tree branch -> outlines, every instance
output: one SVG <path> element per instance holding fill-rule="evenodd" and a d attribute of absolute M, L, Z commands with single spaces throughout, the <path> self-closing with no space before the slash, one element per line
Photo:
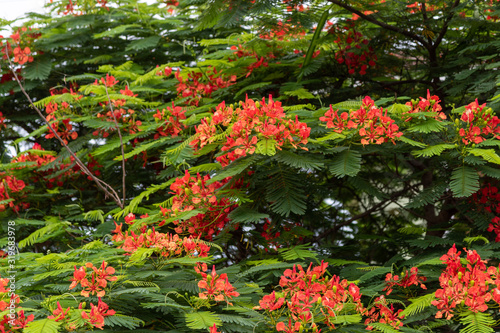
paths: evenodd
<path fill-rule="evenodd" d="M 125 203 L 126 197 L 126 179 L 125 158 L 123 141 L 121 133 L 113 108 L 112 103 L 109 96 L 108 90 L 106 84 L 104 84 L 105 89 L 108 100 L 113 118 L 118 134 L 120 142 L 121 153 L 122 157 L 122 191 L 123 203 Z"/>
<path fill-rule="evenodd" d="M 10 65 L 9 68 L 13 74 L 15 79 L 24 95 L 43 121 L 47 125 L 49 129 L 74 159 L 76 163 L 87 176 L 91 177 L 96 184 L 105 194 L 113 199 L 117 203 L 119 207 L 123 209 L 124 202 L 122 203 L 118 195 L 114 189 L 108 184 L 95 176 L 84 164 L 79 158 L 68 146 L 55 130 L 53 129 L 51 125 L 44 116 L 40 110 L 34 104 L 31 98 L 26 91 L 22 85 L 17 75 L 17 74 L 13 68 L 13 64 L 8 53 L 8 50 L 6 46 L 6 56 L 8 61 Z"/>
<path fill-rule="evenodd" d="M 362 18 L 383 28 L 389 30 L 396 32 L 418 42 L 427 49 L 431 48 L 433 44 L 429 44 L 429 43 L 419 36 L 410 32 L 395 26 L 387 24 L 376 19 L 371 15 L 367 15 L 351 6 L 338 0 L 327 0 L 347 10 L 352 13 L 354 13 Z"/>

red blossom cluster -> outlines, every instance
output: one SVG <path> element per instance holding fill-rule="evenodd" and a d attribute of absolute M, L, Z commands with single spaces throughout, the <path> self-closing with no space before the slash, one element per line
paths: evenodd
<path fill-rule="evenodd" d="M 29 203 L 21 201 L 26 195 L 22 192 L 26 185 L 24 181 L 20 179 L 18 179 L 14 176 L 8 175 L 4 172 L 0 172 L 0 212 L 5 211 L 9 206 L 14 212 L 18 212 L 22 209 L 26 209 L 29 208 Z"/>
<path fill-rule="evenodd" d="M 384 112 L 383 108 L 378 108 L 370 97 L 368 95 L 363 99 L 361 108 L 355 111 L 343 112 L 339 117 L 337 109 L 335 112 L 330 104 L 330 108 L 320 120 L 327 122 L 327 128 L 333 128 L 333 132 L 341 133 L 346 130 L 353 129 L 359 129 L 358 133 L 361 137 L 361 142 L 363 145 L 372 144 L 381 144 L 390 140 L 394 145 L 396 139 L 400 137 L 403 133 L 399 131 L 399 127 L 394 123 L 396 122 L 387 115 L 387 110 Z"/>
<path fill-rule="evenodd" d="M 90 302 L 91 309 L 89 312 L 85 311 L 85 310 L 81 312 L 81 316 L 90 326 L 98 328 L 103 329 L 104 323 L 104 317 L 111 316 L 115 315 L 115 310 L 109 309 L 109 307 L 106 303 L 102 302 L 100 297 L 98 297 L 98 302 L 97 306 Z"/>
<path fill-rule="evenodd" d="M 8 313 L 4 314 L 3 318 L 0 322 L 0 332 L 4 333 L 13 332 L 10 330 L 21 330 L 25 328 L 29 322 L 34 321 L 34 315 L 32 314 L 26 317 L 23 310 L 19 308 L 18 309 L 17 313 L 10 312 L 9 309 L 12 303 L 15 307 L 20 301 L 18 294 L 11 293 L 11 289 L 7 287 L 9 284 L 9 279 L 0 277 L 0 312 L 6 311 L 12 314 L 11 317 Z"/>
<path fill-rule="evenodd" d="M 92 263 L 88 262 L 85 266 L 81 266 L 78 270 L 75 265 L 74 277 L 71 280 L 72 282 L 69 289 L 74 289 L 79 283 L 83 289 L 81 292 L 81 296 L 89 297 L 90 294 L 94 295 L 95 293 L 99 298 L 105 295 L 104 287 L 105 289 L 108 281 L 115 281 L 119 278 L 111 275 L 115 273 L 115 269 L 110 266 L 106 267 L 108 262 L 103 261 L 99 268 L 95 267 Z M 88 273 L 85 268 L 89 268 L 90 270 Z"/>
<path fill-rule="evenodd" d="M 175 73 L 175 77 L 179 82 L 177 86 L 177 93 L 184 98 L 188 97 L 188 104 L 198 106 L 200 100 L 205 97 L 210 97 L 213 92 L 220 89 L 228 87 L 236 83 L 236 76 L 234 75 L 227 79 L 217 71 L 215 67 L 209 66 L 206 72 L 187 71 L 187 77 L 181 76 L 180 70 Z M 203 82 L 202 77 L 209 81 L 207 83 Z"/>
<path fill-rule="evenodd" d="M 287 6 L 287 10 L 288 12 L 297 11 L 302 12 L 307 10 L 309 8 L 306 6 L 304 6 L 304 0 L 282 0 L 283 4 L 286 4 Z"/>
<path fill-rule="evenodd" d="M 70 139 L 74 140 L 78 137 L 78 133 L 75 131 L 73 131 L 73 126 L 70 122 L 70 118 L 66 118 L 61 121 L 55 121 L 51 122 L 50 127 L 53 130 L 49 130 L 49 133 L 45 135 L 45 139 L 50 139 L 56 137 L 54 133 L 55 131 L 66 145 Z"/>
<path fill-rule="evenodd" d="M 388 295 L 392 292 L 394 287 L 397 286 L 403 288 L 407 288 L 413 285 L 419 285 L 423 289 L 427 289 L 423 283 L 428 279 L 423 276 L 418 276 L 418 267 L 412 267 L 409 272 L 408 270 L 402 273 L 401 277 L 397 275 L 393 275 L 392 273 L 388 273 L 385 279 L 386 285 L 383 290 L 383 292 L 387 290 L 386 295 Z"/>
<path fill-rule="evenodd" d="M 476 144 L 480 143 L 488 138 L 488 136 L 492 136 L 493 138 L 500 139 L 500 119 L 496 116 L 493 115 L 493 110 L 490 108 L 485 108 L 486 103 L 479 105 L 477 98 L 476 100 L 465 107 L 465 110 L 460 117 L 460 121 L 456 120 L 457 130 L 459 135 L 462 139 L 462 141 L 465 145 L 472 144 Z"/>
<path fill-rule="evenodd" d="M 444 1 L 442 6 L 434 5 L 423 2 L 415 2 L 413 3 L 406 6 L 406 7 L 410 9 L 408 12 L 412 14 L 421 12 L 423 9 L 423 5 L 425 5 L 425 11 L 428 12 L 438 10 L 446 7 L 446 3 Z"/>
<path fill-rule="evenodd" d="M 217 302 L 225 301 L 229 305 L 234 305 L 229 301 L 233 296 L 238 298 L 239 294 L 236 290 L 230 283 L 228 280 L 227 274 L 224 273 L 220 275 L 216 274 L 215 266 L 212 267 L 212 271 L 208 274 L 206 272 L 208 269 L 206 263 L 198 263 L 194 270 L 203 277 L 198 283 L 198 287 L 200 288 L 199 298 L 204 299 L 213 300 Z"/>
<path fill-rule="evenodd" d="M 3 127 L 4 129 L 7 128 L 5 121 L 7 119 L 4 117 L 2 112 L 0 112 L 0 131 Z"/>
<path fill-rule="evenodd" d="M 300 145 L 306 145 L 310 133 L 310 129 L 306 124 L 299 121 L 297 117 L 293 120 L 286 118 L 286 116 L 280 102 L 274 102 L 271 95 L 267 104 L 264 97 L 260 103 L 247 98 L 245 102 L 240 102 L 239 107 L 235 108 L 232 105 L 227 107 L 224 101 L 216 107 L 216 111 L 210 119 L 205 118 L 196 128 L 197 137 L 190 143 L 197 149 L 215 141 L 215 135 L 219 125 L 231 127 L 231 130 L 224 145 L 221 149 L 225 153 L 215 159 L 223 166 L 226 166 L 235 160 L 239 158 L 255 152 L 259 139 L 274 140 L 275 147 L 279 149 L 286 143 L 290 144 L 295 148 L 299 147 L 306 150 L 308 149 Z"/>
<path fill-rule="evenodd" d="M 439 103 L 440 101 L 439 97 L 435 95 L 431 96 L 429 90 L 427 90 L 427 98 L 420 97 L 419 100 L 411 100 L 404 105 L 410 106 L 410 110 L 402 114 L 402 118 L 407 122 L 412 120 L 413 118 L 408 115 L 410 114 L 424 112 L 432 112 L 436 113 L 435 118 L 437 121 L 446 120 L 446 115 L 442 112 L 442 108 Z"/>
<path fill-rule="evenodd" d="M 472 201 L 483 210 L 496 215 L 492 219 L 487 230 L 490 232 L 494 232 L 496 235 L 495 241 L 500 243 L 500 192 L 498 191 L 498 187 L 490 183 L 488 183 L 477 192 L 472 195 Z"/>
<path fill-rule="evenodd" d="M 134 134 L 141 131 L 138 127 L 142 125 L 142 121 L 136 119 L 135 111 L 131 109 L 124 109 L 123 107 L 126 103 L 126 99 L 112 99 L 111 102 L 113 108 L 104 113 L 98 113 L 97 118 L 114 123 L 115 121 L 122 126 L 122 129 L 130 134 Z M 107 87 L 111 87 L 115 85 L 119 82 L 114 77 L 107 74 L 105 78 L 101 78 L 101 80 L 93 83 L 97 85 L 101 83 Z M 105 130 L 97 130 L 93 132 L 93 136 L 101 135 L 105 138 L 109 136 L 111 131 L 116 131 L 116 127 L 112 127 Z M 136 97 L 138 94 L 134 94 L 127 85 L 124 89 L 120 90 L 120 93 L 125 96 Z M 100 104 L 105 110 L 110 102 L 107 101 Z"/>
<path fill-rule="evenodd" d="M 376 66 L 377 57 L 372 47 L 368 46 L 369 40 L 355 29 L 355 22 L 352 20 L 348 20 L 344 26 L 334 25 L 329 29 L 329 33 L 334 35 L 336 38 L 334 41 L 337 45 L 339 49 L 335 54 L 335 58 L 339 64 L 344 64 L 347 66 L 349 74 L 355 74 L 357 70 L 360 75 L 365 75 L 368 68 Z"/>
<path fill-rule="evenodd" d="M 95 8 L 96 5 L 99 5 L 100 7 L 109 11 L 109 7 L 107 7 L 108 0 L 84 0 L 86 1 L 78 0 L 63 0 L 61 6 L 62 4 L 62 9 L 58 11 L 58 14 L 66 15 L 71 14 L 75 16 L 83 15 L 86 10 Z M 50 3 L 53 3 L 54 0 L 50 0 Z"/>
<path fill-rule="evenodd" d="M 196 209 L 205 210 L 205 212 L 183 221 L 177 220 L 173 222 L 176 226 L 175 231 L 179 234 L 187 232 L 194 237 L 204 237 L 211 241 L 213 236 L 219 233 L 222 228 L 229 222 L 229 213 L 237 206 L 227 198 L 217 199 L 215 194 L 217 190 L 227 183 L 230 178 L 221 181 L 217 181 L 207 184 L 210 178 L 208 175 L 202 177 L 199 173 L 195 176 L 191 176 L 186 169 L 184 177 L 178 177 L 170 187 L 174 195 L 171 208 L 166 208 L 160 207 L 161 211 L 164 216 L 174 217 L 183 212 L 187 212 Z"/>
<path fill-rule="evenodd" d="M 390 325 L 395 329 L 398 329 L 403 326 L 404 315 L 400 313 L 403 311 L 402 309 L 395 311 L 393 304 L 389 305 L 384 295 L 381 295 L 375 299 L 373 306 L 367 310 L 366 314 L 368 317 L 365 321 L 365 325 L 369 325 L 365 328 L 372 331 L 373 327 L 368 324 L 377 322 Z"/>
<path fill-rule="evenodd" d="M 177 137 L 181 131 L 188 127 L 179 121 L 186 119 L 185 112 L 183 108 L 178 106 L 176 107 L 172 101 L 172 107 L 168 107 L 160 112 L 157 108 L 157 113 L 154 115 L 155 121 L 162 124 L 157 128 L 157 132 L 154 136 L 155 140 L 162 136 Z"/>
<path fill-rule="evenodd" d="M 177 6 L 179 5 L 179 1 L 175 0 L 164 0 L 166 5 L 167 11 L 169 14 L 173 14 Z"/>
<path fill-rule="evenodd" d="M 464 249 L 467 255 L 465 267 L 461 262 L 460 257 L 461 251 L 458 252 L 454 244 L 449 250 L 447 254 L 443 255 L 440 259 L 447 266 L 439 278 L 441 288 L 436 291 L 436 300 L 432 301 L 432 304 L 439 308 L 435 318 L 440 318 L 444 317 L 448 320 L 452 318 L 454 314 L 454 309 L 458 306 L 466 306 L 471 312 L 482 312 L 487 311 L 489 307 L 486 303 L 493 301 L 500 304 L 500 267 L 491 266 L 487 267 L 485 262 L 475 250 L 470 250 Z"/>
<path fill-rule="evenodd" d="M 262 39 L 266 39 L 268 40 L 275 39 L 279 41 L 288 41 L 292 39 L 303 39 L 306 34 L 306 30 L 300 25 L 295 25 L 288 23 L 283 23 L 282 21 L 278 21 L 276 26 L 270 28 L 269 31 L 260 34 L 259 37 Z"/>
<path fill-rule="evenodd" d="M 177 235 L 173 235 L 169 233 L 160 233 L 153 228 L 148 230 L 144 224 L 140 234 L 135 234 L 134 231 L 122 233 L 122 222 L 118 225 L 115 221 L 116 228 L 112 231 L 113 235 L 112 240 L 116 242 L 124 242 L 117 248 L 121 248 L 129 254 L 136 252 L 139 248 L 154 248 L 158 250 L 160 256 L 167 258 L 184 256 L 195 257 L 206 257 L 211 248 L 204 243 L 199 241 L 191 236 L 182 238 Z M 126 224 L 133 224 L 135 219 L 133 213 L 131 218 L 130 213 L 125 219 Z"/>
<path fill-rule="evenodd" d="M 31 180 L 36 183 L 46 180 L 45 185 L 48 188 L 52 188 L 56 186 L 62 187 L 66 183 L 73 180 L 80 175 L 79 171 L 80 169 L 78 165 L 75 165 L 70 169 L 71 163 L 56 163 L 53 168 L 47 169 L 45 167 L 43 171 L 39 171 L 38 168 L 45 166 L 50 163 L 53 163 L 57 158 L 46 151 L 36 142 L 31 150 L 20 155 L 12 160 L 11 163 L 17 163 L 32 162 L 35 168 L 34 172 L 35 176 Z M 101 172 L 95 168 L 102 167 L 89 155 L 90 160 L 88 166 L 91 171 L 92 169 L 97 176 Z M 71 160 L 73 163 L 73 159 L 71 156 Z"/>
<path fill-rule="evenodd" d="M 266 57 L 262 56 L 261 57 L 254 51 L 249 50 L 244 48 L 240 43 L 238 46 L 232 45 L 230 50 L 234 50 L 233 55 L 234 53 L 234 58 L 228 57 L 229 62 L 237 60 L 237 58 L 248 57 L 255 57 L 256 61 L 251 64 L 247 67 L 247 72 L 246 77 L 250 76 L 253 71 L 254 70 L 262 66 L 264 67 L 268 67 L 268 59 L 276 58 L 273 53 L 269 53 Z"/>
<path fill-rule="evenodd" d="M 35 40 L 41 36 L 41 34 L 37 32 L 33 32 L 32 28 L 28 27 L 17 28 L 14 33 L 10 35 L 10 41 L 5 42 L 6 48 L 0 40 L 0 53 L 5 61 L 9 57 L 14 56 L 13 62 L 22 65 L 28 62 L 33 62 L 32 50 L 28 45 L 32 44 L 34 40 Z M 0 39 L 4 37 L 0 36 Z"/>
<path fill-rule="evenodd" d="M 293 269 L 286 269 L 278 284 L 283 288 L 278 298 L 275 292 L 265 296 L 260 300 L 258 309 L 265 310 L 272 318 L 275 310 L 279 319 L 283 314 L 283 309 L 289 318 L 288 323 L 281 321 L 276 324 L 277 331 L 292 332 L 299 332 L 301 327 L 304 328 L 309 325 L 314 332 L 319 332 L 314 318 L 323 318 L 323 322 L 331 329 L 335 329 L 334 323 L 338 314 L 342 311 L 347 311 L 352 306 L 352 310 L 363 314 L 365 310 L 361 302 L 361 294 L 359 288 L 345 279 L 341 281 L 339 277 L 334 275 L 329 279 L 326 273 L 327 263 L 322 262 L 319 266 L 312 267 L 312 263 L 306 271 L 299 265 L 294 265 Z"/>

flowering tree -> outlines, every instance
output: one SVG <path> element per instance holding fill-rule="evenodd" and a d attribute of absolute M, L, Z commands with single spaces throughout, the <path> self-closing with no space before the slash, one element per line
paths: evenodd
<path fill-rule="evenodd" d="M 2 159 L 0 166 L 0 217 L 4 233 L 0 241 L 0 330 L 7 332 L 121 331 L 216 332 L 293 332 L 364 331 L 494 332 L 499 318 L 500 290 L 497 243 L 500 239 L 499 147 L 500 121 L 498 114 L 498 1 L 436 1 L 387 3 L 383 1 L 158 1 L 150 5 L 136 0 L 53 0 L 48 5 L 52 15 L 35 15 L 1 39 L 0 128 Z"/>

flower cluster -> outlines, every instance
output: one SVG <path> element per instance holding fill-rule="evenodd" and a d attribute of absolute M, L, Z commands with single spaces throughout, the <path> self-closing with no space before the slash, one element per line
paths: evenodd
<path fill-rule="evenodd" d="M 207 257 L 210 250 L 210 247 L 204 243 L 199 241 L 191 236 L 182 238 L 175 234 L 163 233 L 156 231 L 154 227 L 148 230 L 142 229 L 140 234 L 135 234 L 134 231 L 128 232 L 129 231 L 122 232 L 122 222 L 118 225 L 115 221 L 116 228 L 112 232 L 116 235 L 113 235 L 112 240 L 116 242 L 124 242 L 117 248 L 121 248 L 129 254 L 132 254 L 140 248 L 154 248 L 158 250 L 160 256 L 167 258 L 184 256 L 195 257 Z"/>
<path fill-rule="evenodd" d="M 368 68 L 376 66 L 377 57 L 372 47 L 368 46 L 369 42 L 361 33 L 355 30 L 355 22 L 352 20 L 348 20 L 344 26 L 334 25 L 329 29 L 329 33 L 334 35 L 336 38 L 334 41 L 337 45 L 339 49 L 335 54 L 335 58 L 339 64 L 344 64 L 347 66 L 349 74 L 355 74 L 357 70 L 360 75 L 365 75 Z"/>
<path fill-rule="evenodd" d="M 95 267 L 92 263 L 88 262 L 85 266 L 81 266 L 78 270 L 75 265 L 74 277 L 71 280 L 72 282 L 69 289 L 74 289 L 79 283 L 83 289 L 81 292 L 81 296 L 89 297 L 90 294 L 94 295 L 95 293 L 99 298 L 105 295 L 104 287 L 105 289 L 108 281 L 115 281 L 119 278 L 111 275 L 115 273 L 115 269 L 110 266 L 106 267 L 108 262 L 103 261 L 99 268 Z M 90 270 L 88 273 L 85 268 L 89 268 Z"/>
<path fill-rule="evenodd" d="M 217 302 L 225 301 L 229 305 L 233 304 L 228 300 L 239 296 L 239 294 L 236 290 L 230 283 L 228 280 L 227 274 L 224 273 L 220 275 L 216 274 L 215 266 L 213 266 L 212 270 L 208 275 L 206 272 L 208 269 L 206 263 L 198 263 L 194 270 L 203 277 L 198 283 L 198 287 L 200 288 L 199 298 L 204 299 L 213 300 Z"/>
<path fill-rule="evenodd" d="M 331 329 L 335 329 L 334 323 L 340 311 L 353 311 L 363 314 L 365 310 L 361 302 L 361 294 L 359 288 L 355 285 L 334 275 L 330 278 L 325 274 L 328 264 L 323 262 L 318 266 L 312 267 L 312 263 L 306 271 L 299 265 L 294 265 L 293 269 L 286 269 L 280 279 L 279 285 L 283 288 L 279 295 L 274 292 L 260 300 L 258 309 L 264 310 L 273 319 L 280 320 L 284 312 L 289 318 L 288 323 L 281 321 L 277 322 L 276 327 L 277 331 L 294 332 L 299 332 L 300 327 L 310 326 L 313 332 L 317 332 L 317 324 L 314 318 L 322 318 L 323 322 Z"/>
<path fill-rule="evenodd" d="M 486 104 L 479 105 L 477 99 L 465 107 L 465 111 L 461 114 L 460 121 L 456 119 L 457 130 L 459 135 L 462 139 L 462 141 L 465 145 L 472 144 L 479 144 L 491 135 L 493 138 L 500 139 L 500 119 L 496 116 L 493 115 L 493 110 L 490 108 L 485 108 Z"/>
<path fill-rule="evenodd" d="M 441 261 L 447 266 L 439 278 L 440 285 L 442 289 L 438 289 L 435 294 L 436 298 L 432 303 L 439 309 L 435 318 L 440 318 L 444 317 L 448 320 L 453 317 L 455 308 L 460 305 L 465 306 L 472 312 L 483 312 L 488 310 L 487 302 L 494 301 L 500 304 L 500 267 L 486 266 L 486 261 L 481 259 L 478 253 L 474 250 L 463 249 L 467 254 L 465 267 L 461 262 L 460 257 L 461 251 L 457 251 L 455 244 L 446 254 L 441 257 Z"/>
<path fill-rule="evenodd" d="M 231 86 L 236 83 L 236 76 L 234 75 L 226 79 L 218 72 L 215 67 L 209 66 L 205 73 L 200 72 L 188 71 L 186 77 L 181 76 L 180 70 L 175 73 L 175 77 L 179 81 L 177 88 L 178 95 L 184 98 L 188 98 L 188 104 L 197 106 L 200 100 L 205 97 L 210 97 L 214 91 Z M 203 77 L 208 81 L 207 83 L 201 82 Z"/>
<path fill-rule="evenodd" d="M 211 177 L 207 175 L 203 177 L 198 173 L 196 176 L 191 176 L 186 169 L 184 177 L 178 177 L 170 187 L 174 195 L 171 208 L 160 208 L 163 215 L 173 217 L 177 216 L 179 213 L 191 211 L 195 209 L 206 211 L 183 221 L 177 220 L 173 222 L 176 226 L 175 231 L 179 233 L 187 232 L 194 237 L 204 237 L 211 240 L 213 236 L 219 233 L 220 231 L 229 221 L 228 214 L 237 206 L 227 198 L 217 199 L 215 192 L 230 180 L 228 178 L 222 181 L 208 182 Z"/>
<path fill-rule="evenodd" d="M 495 242 L 500 242 L 500 192 L 498 191 L 498 187 L 490 183 L 488 183 L 477 192 L 472 195 L 472 201 L 482 209 L 483 209 L 489 213 L 495 214 L 491 221 L 487 230 L 496 234 Z"/>
<path fill-rule="evenodd" d="M 226 153 L 216 158 L 219 163 L 223 166 L 227 166 L 231 162 L 239 158 L 255 152 L 257 145 L 258 139 L 273 140 L 276 148 L 280 149 L 286 142 L 296 148 L 307 143 L 310 132 L 310 128 L 306 124 L 299 121 L 297 117 L 293 120 L 285 117 L 285 114 L 280 102 L 273 102 L 271 95 L 267 104 L 264 98 L 260 103 L 247 98 L 245 102 L 240 102 L 239 107 L 235 108 L 232 105 L 228 107 L 223 102 L 216 107 L 216 111 L 213 115 L 211 119 L 204 118 L 200 125 L 196 127 L 197 137 L 190 143 L 197 149 L 198 149 L 216 140 L 217 126 L 222 125 L 231 129 L 224 145 L 221 150 Z M 307 150 L 308 149 L 302 146 L 300 148 Z"/>
<path fill-rule="evenodd" d="M 0 42 L 0 54 L 3 54 L 3 59 L 7 59 L 9 57 L 14 56 L 13 62 L 22 65 L 26 63 L 33 62 L 32 50 L 29 46 L 38 38 L 42 35 L 37 32 L 33 32 L 32 28 L 27 27 L 23 27 L 16 29 L 14 33 L 10 35 L 10 41 L 6 41 L 6 47 L 4 47 L 2 42 Z M 4 38 L 1 35 L 0 38 Z"/>
<path fill-rule="evenodd" d="M 343 112 L 339 117 L 338 110 L 334 111 L 331 105 L 330 108 L 320 120 L 327 122 L 327 128 L 333 128 L 333 132 L 341 133 L 345 130 L 354 129 L 359 129 L 358 133 L 361 137 L 361 142 L 363 145 L 372 144 L 381 144 L 390 140 L 394 145 L 396 139 L 400 137 L 403 133 L 399 131 L 399 127 L 394 123 L 396 122 L 387 115 L 387 110 L 384 112 L 383 108 L 378 108 L 370 97 L 366 96 L 363 100 L 360 109 L 348 112 Z"/>
<path fill-rule="evenodd" d="M 407 270 L 401 274 L 401 277 L 397 275 L 393 275 L 392 273 L 388 273 L 385 279 L 386 285 L 383 290 L 383 292 L 387 290 L 386 295 L 388 295 L 392 292 L 394 287 L 397 286 L 403 288 L 407 288 L 413 285 L 419 285 L 423 289 L 427 289 L 423 283 L 428 279 L 423 276 L 418 276 L 418 267 L 412 267 L 409 271 Z"/>
<path fill-rule="evenodd" d="M 431 96 L 429 90 L 427 90 L 427 98 L 420 97 L 420 100 L 412 100 L 404 105 L 410 106 L 410 110 L 402 114 L 403 119 L 407 122 L 412 120 L 412 117 L 409 116 L 409 114 L 424 112 L 431 112 L 436 113 L 435 118 L 437 121 L 446 120 L 446 115 L 442 112 L 442 108 L 439 103 L 440 101 L 439 97 L 435 95 Z"/>
<path fill-rule="evenodd" d="M 172 107 L 167 107 L 166 109 L 162 109 L 162 111 L 157 110 L 157 113 L 153 116 L 157 122 L 162 124 L 157 128 L 157 132 L 154 137 L 154 139 L 158 139 L 161 136 L 177 137 L 181 131 L 187 127 L 186 125 L 180 122 L 180 120 L 186 119 L 185 110 L 181 107 L 175 106 L 173 101 L 172 103 Z"/>
<path fill-rule="evenodd" d="M 108 0 L 84 0 L 86 1 L 78 0 L 64 0 L 59 4 L 60 10 L 59 8 L 58 14 L 66 15 L 70 14 L 76 16 L 82 15 L 96 9 L 97 5 L 100 8 L 105 9 L 109 11 L 109 7 L 107 7 Z M 50 3 L 53 3 L 54 0 L 50 0 Z"/>
<path fill-rule="evenodd" d="M 260 67 L 268 67 L 268 59 L 274 58 L 274 53 L 269 53 L 266 57 L 260 56 L 254 51 L 249 50 L 244 48 L 241 44 L 237 46 L 231 46 L 231 50 L 235 50 L 233 51 L 234 57 L 229 57 L 228 59 L 230 62 L 239 59 L 237 58 L 249 57 L 253 57 L 257 60 L 251 64 L 246 68 L 247 72 L 246 77 L 250 76 L 254 70 Z"/>
<path fill-rule="evenodd" d="M 404 315 L 400 312 L 404 311 L 401 309 L 395 311 L 393 304 L 389 305 L 385 297 L 382 295 L 375 299 L 373 306 L 367 310 L 366 314 L 368 317 L 365 321 L 366 329 L 371 330 L 374 328 L 368 324 L 377 322 L 390 325 L 395 329 L 398 329 L 403 326 Z"/>
<path fill-rule="evenodd" d="M 10 279 L 0 277 L 0 312 L 7 310 L 8 314 L 5 314 L 0 322 L 0 332 L 11 332 L 11 330 L 21 330 L 26 327 L 28 323 L 34 320 L 34 315 L 32 314 L 26 317 L 23 310 L 19 308 L 17 312 L 13 312 L 9 309 L 15 308 L 20 301 L 20 299 L 18 295 L 12 292 L 8 287 Z"/>
<path fill-rule="evenodd" d="M 6 118 L 4 117 L 2 112 L 0 112 L 0 131 L 2 128 L 6 128 L 7 127 L 5 122 Z"/>
<path fill-rule="evenodd" d="M 29 207 L 29 203 L 24 202 L 20 201 L 25 197 L 23 190 L 26 185 L 24 181 L 20 179 L 18 179 L 14 176 L 8 175 L 4 172 L 0 172 L 0 212 L 5 211 L 9 206 L 14 212 L 19 212 L 20 209 L 26 209 Z"/>
<path fill-rule="evenodd" d="M 34 177 L 30 179 L 36 183 L 43 181 L 48 188 L 52 188 L 56 186 L 62 187 L 66 182 L 74 180 L 79 174 L 78 172 L 79 168 L 76 164 L 72 169 L 70 163 L 60 163 L 54 164 L 54 167 L 49 169 L 45 168 L 41 171 L 37 169 L 47 165 L 56 161 L 56 157 L 45 151 L 40 144 L 35 143 L 32 149 L 13 159 L 11 163 L 22 163 L 31 162 L 36 169 L 34 171 Z"/>
<path fill-rule="evenodd" d="M 260 38 L 269 40 L 274 39 L 281 41 L 288 41 L 292 39 L 303 39 L 306 34 L 306 30 L 302 26 L 298 25 L 293 25 L 289 23 L 283 23 L 282 21 L 278 21 L 275 27 L 271 27 L 270 31 L 263 33 L 259 35 Z"/>
<path fill-rule="evenodd" d="M 85 311 L 81 311 L 81 317 L 89 324 L 93 327 L 103 329 L 104 323 L 104 317 L 111 316 L 115 315 L 115 310 L 109 309 L 109 307 L 106 303 L 102 302 L 100 297 L 98 297 L 98 302 L 97 306 L 91 303 L 90 302 L 91 309 L 89 312 Z"/>

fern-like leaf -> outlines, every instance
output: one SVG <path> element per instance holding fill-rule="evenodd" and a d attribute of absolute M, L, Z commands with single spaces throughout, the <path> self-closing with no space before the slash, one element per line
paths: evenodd
<path fill-rule="evenodd" d="M 30 333 L 55 333 L 59 332 L 59 328 L 62 322 L 57 322 L 53 319 L 40 319 L 42 320 L 37 320 L 30 323 L 27 327 L 23 329 L 23 332 Z"/>
<path fill-rule="evenodd" d="M 208 329 L 214 325 L 220 326 L 222 323 L 221 319 L 213 312 L 203 311 L 198 312 L 186 313 L 185 316 L 186 325 L 192 329 Z"/>
<path fill-rule="evenodd" d="M 270 207 L 275 212 L 284 216 L 289 216 L 290 213 L 294 213 L 300 215 L 304 215 L 306 208 L 306 196 L 303 189 L 299 184 L 299 180 L 288 170 L 282 168 L 279 164 L 266 187 L 267 191 L 266 199 L 271 203 Z"/>
<path fill-rule="evenodd" d="M 303 244 L 290 248 L 286 248 L 280 249 L 278 250 L 282 256 L 286 261 L 290 261 L 298 259 L 312 258 L 316 258 L 317 254 L 313 251 L 309 250 L 310 244 Z"/>
<path fill-rule="evenodd" d="M 451 144 L 440 144 L 436 145 L 427 147 L 424 149 L 412 152 L 412 154 L 416 156 L 417 157 L 426 157 L 439 156 L 444 150 L 449 149 L 453 149 L 455 146 Z"/>
<path fill-rule="evenodd" d="M 346 150 L 335 156 L 333 163 L 330 166 L 330 170 L 332 174 L 340 178 L 347 176 L 354 176 L 360 171 L 361 167 L 361 156 L 359 152 L 354 150 Z"/>
<path fill-rule="evenodd" d="M 477 312 L 473 312 L 469 310 L 464 313 L 460 313 L 460 319 L 461 323 L 466 327 L 460 330 L 460 333 L 483 333 L 494 332 L 493 326 L 497 323 L 496 322 L 489 313 Z"/>
<path fill-rule="evenodd" d="M 454 196 L 457 197 L 468 197 L 479 190 L 479 176 L 477 172 L 473 169 L 467 166 L 462 166 L 453 170 L 451 177 L 451 181 L 450 186 Z"/>
<path fill-rule="evenodd" d="M 404 309 L 402 313 L 405 317 L 410 316 L 411 316 L 422 311 L 426 308 L 430 306 L 432 301 L 435 300 L 435 293 L 431 293 L 417 298 L 411 299 L 410 298 L 411 304 L 405 309 Z"/>

